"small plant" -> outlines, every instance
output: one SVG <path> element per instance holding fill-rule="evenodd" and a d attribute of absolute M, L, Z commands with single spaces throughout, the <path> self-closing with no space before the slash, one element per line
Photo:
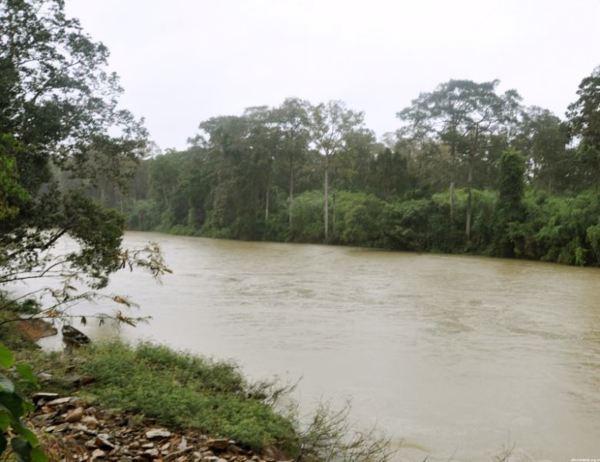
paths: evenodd
<path fill-rule="evenodd" d="M 23 424 L 22 419 L 26 413 L 32 410 L 32 404 L 28 401 L 16 390 L 15 385 L 9 376 L 4 373 L 0 373 L 0 456 L 11 450 L 18 462 L 47 462 L 46 457 L 35 434 Z M 33 385 L 37 385 L 37 380 L 30 366 L 25 364 L 15 364 L 14 354 L 2 344 L 0 344 L 0 369 L 5 370 L 13 368 L 21 379 Z"/>
<path fill-rule="evenodd" d="M 350 403 L 338 410 L 334 409 L 327 403 L 321 403 L 313 415 L 307 428 L 300 436 L 300 453 L 297 460 L 301 462 L 335 461 L 340 462 L 388 462 L 394 454 L 388 438 L 378 435 L 375 429 L 365 433 L 354 431 L 349 423 Z"/>

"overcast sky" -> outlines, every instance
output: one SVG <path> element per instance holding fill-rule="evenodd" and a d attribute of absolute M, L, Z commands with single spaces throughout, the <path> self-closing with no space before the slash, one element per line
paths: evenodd
<path fill-rule="evenodd" d="M 479 80 L 501 79 L 501 90 L 516 88 L 526 104 L 547 107 L 562 117 L 568 104 L 574 100 L 579 82 L 600 64 L 600 0 L 360 0 L 67 0 L 67 13 L 80 19 L 86 31 L 106 44 L 111 51 L 110 68 L 119 74 L 124 87 L 123 106 L 144 117 L 153 140 L 162 148 L 184 148 L 202 120 L 219 115 L 240 114 L 246 106 L 277 105 L 287 96 L 297 96 L 315 103 L 340 98 L 352 109 L 365 111 L 367 125 L 379 135 L 399 127 L 395 114 L 423 91 L 430 91 L 438 84 L 451 78 Z"/>

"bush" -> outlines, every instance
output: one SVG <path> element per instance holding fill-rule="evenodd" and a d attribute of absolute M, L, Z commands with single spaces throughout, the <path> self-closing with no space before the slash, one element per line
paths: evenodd
<path fill-rule="evenodd" d="M 294 241 L 303 242 L 321 242 L 324 236 L 323 207 L 323 193 L 319 191 L 310 191 L 301 194 L 295 198 L 292 204 L 292 225 L 290 231 L 290 239 Z"/>
<path fill-rule="evenodd" d="M 37 436 L 23 425 L 22 418 L 33 409 L 33 405 L 25 399 L 17 389 L 12 379 L 4 373 L 0 373 L 0 457 L 8 450 L 12 451 L 18 462 L 45 462 L 47 459 L 41 447 Z M 35 385 L 37 380 L 32 371 L 31 367 L 25 364 L 15 364 L 15 359 L 13 353 L 0 343 L 0 369 L 6 370 L 13 367 L 20 378 L 31 385 Z M 10 450 L 8 445 L 10 440 Z"/>
<path fill-rule="evenodd" d="M 383 211 L 385 204 L 382 200 L 371 194 L 342 191 L 336 194 L 335 208 L 333 211 L 335 219 L 331 221 L 335 224 L 332 230 L 335 242 L 347 245 L 376 246 L 380 245 L 383 237 L 383 230 L 381 221 Z"/>

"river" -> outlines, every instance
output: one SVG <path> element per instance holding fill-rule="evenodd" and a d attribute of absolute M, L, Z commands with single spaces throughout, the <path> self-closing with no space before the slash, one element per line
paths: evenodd
<path fill-rule="evenodd" d="M 533 262 L 472 257 L 390 252 L 355 248 L 311 245 L 243 242 L 127 232 L 125 244 L 135 246 L 151 240 L 159 243 L 173 272 L 157 285 L 146 273 L 121 271 L 112 278 L 110 291 L 131 296 L 141 307 L 140 314 L 153 316 L 151 322 L 135 328 L 121 328 L 120 335 L 129 340 L 146 339 L 220 359 L 235 359 L 252 378 L 280 377 L 285 383 L 300 381 L 294 395 L 306 414 L 321 400 L 331 400 L 336 406 L 351 399 L 353 421 L 365 430 L 375 424 L 391 436 L 403 460 L 454 460 L 461 461 L 490 460 L 508 445 L 523 460 L 569 461 L 574 458 L 600 458 L 600 271 Z M 96 338 L 111 334 L 106 328 L 88 326 L 86 331 Z"/>

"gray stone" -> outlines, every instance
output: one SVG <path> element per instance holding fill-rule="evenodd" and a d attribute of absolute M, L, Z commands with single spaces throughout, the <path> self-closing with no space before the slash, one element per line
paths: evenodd
<path fill-rule="evenodd" d="M 40 393 L 36 393 L 32 396 L 32 400 L 35 404 L 36 403 L 43 400 L 46 401 L 50 401 L 58 399 L 59 395 L 56 393 L 42 392 L 38 392 Z"/>
<path fill-rule="evenodd" d="M 65 397 L 61 398 L 55 399 L 47 403 L 48 406 L 57 406 L 69 403 L 69 402 L 75 398 L 72 397 Z"/>
<path fill-rule="evenodd" d="M 167 430 L 163 429 L 151 429 L 146 432 L 146 438 L 149 439 L 163 438 L 167 438 L 171 436 L 171 432 Z"/>
<path fill-rule="evenodd" d="M 102 458 L 106 456 L 106 454 L 103 450 L 99 449 L 97 449 L 93 451 L 91 459 L 89 460 L 94 461 L 97 459 Z"/>

